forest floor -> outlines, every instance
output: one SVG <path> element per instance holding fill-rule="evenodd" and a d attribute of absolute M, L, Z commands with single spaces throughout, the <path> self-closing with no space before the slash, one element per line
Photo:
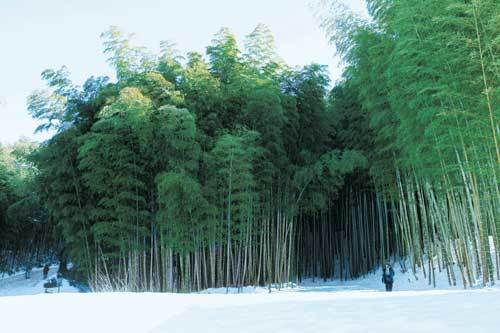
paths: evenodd
<path fill-rule="evenodd" d="M 500 326 L 500 288 L 495 287 L 464 290 L 460 287 L 446 287 L 442 278 L 436 279 L 437 289 L 430 288 L 424 279 L 414 280 L 415 275 L 402 274 L 396 275 L 395 292 L 386 293 L 380 280 L 379 272 L 354 281 L 305 281 L 298 286 L 292 286 L 268 293 L 266 288 L 246 287 L 241 294 L 226 293 L 226 289 L 213 289 L 197 294 L 139 293 L 69 293 L 71 286 L 62 293 L 30 295 L 26 294 L 44 293 L 35 271 L 30 282 L 21 276 L 0 279 L 0 295 L 14 295 L 14 289 L 24 295 L 0 297 L 0 312 L 2 332 L 114 332 L 118 333 L 165 332 L 267 332 L 435 332 L 496 332 Z"/>

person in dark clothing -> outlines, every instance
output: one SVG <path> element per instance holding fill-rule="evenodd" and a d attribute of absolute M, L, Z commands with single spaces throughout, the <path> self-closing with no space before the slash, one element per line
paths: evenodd
<path fill-rule="evenodd" d="M 395 274 L 393 269 L 389 263 L 387 263 L 383 271 L 382 281 L 385 285 L 386 289 L 387 292 L 391 292 L 393 287 L 394 277 Z"/>
<path fill-rule="evenodd" d="M 32 267 L 30 263 L 29 262 L 26 266 L 25 275 L 25 279 L 30 279 L 31 277 Z"/>
<path fill-rule="evenodd" d="M 45 266 L 43 268 L 43 278 L 44 280 L 47 279 L 48 273 L 50 269 L 48 265 L 49 264 L 45 264 Z"/>

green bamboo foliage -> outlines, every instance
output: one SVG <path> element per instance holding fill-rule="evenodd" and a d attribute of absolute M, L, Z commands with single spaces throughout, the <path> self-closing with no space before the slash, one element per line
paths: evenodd
<path fill-rule="evenodd" d="M 79 271 L 95 290 L 171 291 L 186 292 L 207 288 L 252 285 L 282 286 L 308 277 L 350 279 L 369 273 L 388 260 L 399 261 L 403 270 L 421 270 L 431 286 L 443 271 L 451 284 L 467 286 L 492 283 L 499 277 L 499 257 L 500 207 L 498 143 L 498 4 L 494 1 L 372 1 L 368 2 L 372 18 L 367 22 L 348 13 L 336 4 L 326 8 L 323 25 L 346 63 L 343 79 L 331 90 L 325 66 L 314 64 L 297 69 L 288 68 L 277 56 L 269 29 L 261 25 L 247 37 L 245 50 L 240 51 L 234 35 L 226 28 L 220 30 L 207 50 L 207 60 L 199 53 L 189 53 L 184 64 L 172 43 L 164 42 L 160 56 L 149 55 L 114 28 L 103 35 L 110 64 L 116 67 L 118 82 L 92 78 L 81 88 L 72 85 L 65 69 L 43 72 L 50 91 L 33 93 L 28 102 L 34 118 L 46 121 L 42 127 L 55 129 L 58 133 L 40 148 L 35 157 L 40 183 L 51 191 L 41 191 L 46 214 L 59 225 L 67 251 Z"/>
<path fill-rule="evenodd" d="M 60 234 L 54 224 L 49 221 L 43 208 L 43 193 L 36 192 L 35 188 L 41 185 L 37 170 L 34 162 L 30 155 L 37 151 L 38 145 L 25 139 L 21 139 L 17 143 L 6 145 L 0 145 L 0 272 L 11 272 L 19 269 L 23 269 L 25 264 L 33 265 L 38 261 L 57 257 L 60 243 Z"/>
<path fill-rule="evenodd" d="M 396 204 L 397 210 L 394 214 L 399 236 L 397 248 L 410 258 L 414 269 L 421 267 L 431 284 L 435 284 L 436 269 L 446 269 L 451 284 L 458 283 L 454 268 L 458 269 L 464 287 L 478 283 L 494 283 L 498 258 L 498 234 L 498 175 L 499 167 L 497 138 L 499 109 L 492 101 L 498 101 L 498 18 L 499 4 L 494 1 L 403 1 L 367 1 L 374 21 L 368 23 L 354 18 L 345 12 L 333 19 L 326 17 L 323 24 L 347 62 L 344 85 L 353 85 L 358 92 L 358 101 L 367 114 L 374 137 L 375 146 L 374 163 L 370 171 L 375 180 L 375 188 L 390 198 L 389 204 Z M 388 165 L 384 168 L 379 167 L 378 158 Z M 339 9 L 338 3 L 333 2 L 330 8 Z M 393 158 L 381 154 L 387 151 Z"/>

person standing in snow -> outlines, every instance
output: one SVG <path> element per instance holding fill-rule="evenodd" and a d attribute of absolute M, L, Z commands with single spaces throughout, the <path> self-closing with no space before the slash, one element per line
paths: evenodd
<path fill-rule="evenodd" d="M 26 263 L 25 278 L 26 279 L 30 279 L 31 277 L 31 275 L 32 267 L 30 263 L 28 263 L 27 265 Z"/>
<path fill-rule="evenodd" d="M 395 274 L 393 269 L 389 263 L 388 262 L 383 270 L 382 282 L 385 284 L 386 290 L 387 292 L 391 292 L 392 290 L 394 280 L 394 276 Z"/>
<path fill-rule="evenodd" d="M 50 269 L 48 265 L 49 264 L 45 264 L 45 266 L 43 268 L 43 278 L 44 280 L 47 279 L 48 273 Z"/>

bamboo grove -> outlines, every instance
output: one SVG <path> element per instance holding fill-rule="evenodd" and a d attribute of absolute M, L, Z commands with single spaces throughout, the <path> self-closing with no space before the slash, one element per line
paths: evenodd
<path fill-rule="evenodd" d="M 346 64 L 343 81 L 339 86 L 354 97 L 356 107 L 366 115 L 373 140 L 368 157 L 370 164 L 369 174 L 373 182 L 375 203 L 368 201 L 368 208 L 378 205 L 380 199 L 390 209 L 389 218 L 394 227 L 393 254 L 410 258 L 413 268 L 421 267 L 431 283 L 435 284 L 435 270 L 446 270 L 450 284 L 471 285 L 493 283 L 499 277 L 498 232 L 500 225 L 500 200 L 498 182 L 500 159 L 498 143 L 499 96 L 500 4 L 496 1 L 479 0 L 463 1 L 446 0 L 442 1 L 367 1 L 371 20 L 366 21 L 349 12 L 338 2 L 323 3 L 323 9 L 328 15 L 320 15 L 323 25 Z"/>
<path fill-rule="evenodd" d="M 239 50 L 235 36 L 226 27 L 220 30 L 206 50 L 206 57 L 193 51 L 183 58 L 170 42 L 162 42 L 160 55 L 155 55 L 133 45 L 127 36 L 114 26 L 102 35 L 105 52 L 116 71 L 116 83 L 111 83 L 108 78 L 92 77 L 80 88 L 70 82 L 67 68 L 43 71 L 42 75 L 49 89 L 35 92 L 29 97 L 28 106 L 33 117 L 41 121 L 40 130 L 52 130 L 57 133 L 30 156 L 37 167 L 37 184 L 41 201 L 61 233 L 65 253 L 94 290 L 120 290 L 187 291 L 213 287 L 282 283 L 299 279 L 305 274 L 298 266 L 297 248 L 302 241 L 298 229 L 317 213 L 326 211 L 343 188 L 347 176 L 365 172 L 368 160 L 360 150 L 346 148 L 336 142 L 335 121 L 328 102 L 329 80 L 325 66 L 314 64 L 292 70 L 276 54 L 272 35 L 267 27 L 260 24 L 245 40 L 243 52 Z"/>
<path fill-rule="evenodd" d="M 35 181 L 37 172 L 36 167 L 30 159 L 30 155 L 37 149 L 38 145 L 24 138 L 13 144 L 4 146 L 0 145 L 0 273 L 11 272 L 22 267 L 26 264 L 56 259 L 59 255 L 58 251 L 61 247 L 61 239 L 57 237 L 56 226 L 52 223 L 48 223 L 48 216 L 38 196 L 37 186 Z"/>
<path fill-rule="evenodd" d="M 314 64 L 292 69 L 276 54 L 272 33 L 263 25 L 258 25 L 239 48 L 236 38 L 226 27 L 217 32 L 204 55 L 196 52 L 181 55 L 170 41 L 161 42 L 158 55 L 133 45 L 129 37 L 114 26 L 102 34 L 104 51 L 117 74 L 115 83 L 106 77 L 90 77 L 81 88 L 71 83 L 66 67 L 41 73 L 49 89 L 32 93 L 27 106 L 33 117 L 41 122 L 40 130 L 53 130 L 56 134 L 26 157 L 35 167 L 32 183 L 47 225 L 53 228 L 53 240 L 94 290 L 169 291 L 193 291 L 211 287 L 283 284 L 308 277 L 351 279 L 372 271 L 387 260 L 398 261 L 403 269 L 422 270 L 432 285 L 438 270 L 447 272 L 450 284 L 468 286 L 491 283 L 499 277 L 499 240 L 500 215 L 498 126 L 500 5 L 493 0 L 368 1 L 370 19 L 362 19 L 335 1 L 323 1 L 317 5 L 319 20 L 345 64 L 342 79 L 332 87 L 325 66 Z"/>

